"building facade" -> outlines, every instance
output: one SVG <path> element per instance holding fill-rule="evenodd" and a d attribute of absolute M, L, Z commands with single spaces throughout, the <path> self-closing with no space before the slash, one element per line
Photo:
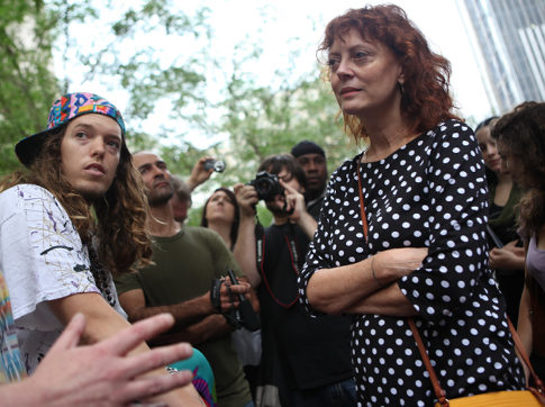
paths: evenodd
<path fill-rule="evenodd" d="M 525 100 L 545 101 L 545 0 L 457 0 L 457 4 L 463 20 L 473 38 L 477 58 L 481 71 L 482 78 L 490 103 L 496 114 L 503 114 Z"/>

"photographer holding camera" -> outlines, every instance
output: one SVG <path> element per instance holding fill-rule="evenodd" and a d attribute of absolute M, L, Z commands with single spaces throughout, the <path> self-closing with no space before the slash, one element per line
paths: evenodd
<path fill-rule="evenodd" d="M 304 262 L 309 243 L 317 227 L 316 221 L 307 211 L 303 195 L 306 183 L 304 171 L 292 155 L 283 154 L 268 157 L 260 164 L 258 176 L 247 185 L 238 184 L 234 187 L 240 209 L 240 223 L 235 255 L 243 272 L 250 280 L 257 292 L 260 305 L 263 357 L 261 366 L 263 382 L 258 386 L 256 405 L 293 406 L 355 406 L 355 387 L 350 359 L 349 340 L 349 319 L 339 316 L 310 317 L 298 301 L 297 277 Z M 260 199 L 264 200 L 268 210 L 273 214 L 274 224 L 265 229 L 255 223 L 255 206 Z"/>

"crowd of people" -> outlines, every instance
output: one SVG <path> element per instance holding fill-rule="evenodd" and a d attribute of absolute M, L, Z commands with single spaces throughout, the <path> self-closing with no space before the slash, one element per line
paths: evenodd
<path fill-rule="evenodd" d="M 389 5 L 350 10 L 329 22 L 319 49 L 345 123 L 345 132 L 366 147 L 328 175 L 326 150 L 310 140 L 301 140 L 288 152 L 279 152 L 262 160 L 251 182 L 217 188 L 204 203 L 200 227 L 186 225 L 193 190 L 211 177 L 210 156 L 199 159 L 187 181 L 173 175 L 159 154 L 152 151 L 129 152 L 124 119 L 113 103 L 92 93 L 70 93 L 53 102 L 45 131 L 23 138 L 14 149 L 24 168 L 0 181 L 0 406 L 186 406 L 255 407 L 430 405 L 444 397 L 452 399 L 540 385 L 518 358 L 512 321 L 538 375 L 545 378 L 545 102 L 526 102 L 500 117 L 490 117 L 473 129 L 455 114 L 449 87 L 450 64 L 429 48 L 426 39 L 399 7 Z M 272 215 L 273 223 L 264 228 L 255 209 L 261 200 Z M 438 394 L 430 378 L 434 371 L 444 395 Z"/>

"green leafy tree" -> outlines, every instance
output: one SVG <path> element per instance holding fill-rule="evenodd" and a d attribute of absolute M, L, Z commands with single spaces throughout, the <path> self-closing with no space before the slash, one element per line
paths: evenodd
<path fill-rule="evenodd" d="M 119 17 L 110 24 L 111 29 L 90 52 L 80 53 L 77 56 L 85 70 L 84 80 L 91 80 L 110 85 L 112 90 L 122 89 L 128 97 L 128 102 L 123 112 L 130 131 L 130 143 L 134 149 L 162 149 L 165 145 L 167 154 L 180 156 L 176 149 L 190 155 L 194 148 L 186 139 L 192 128 L 202 129 L 207 126 L 205 112 L 209 103 L 203 96 L 206 83 L 204 74 L 210 34 L 206 21 L 209 10 L 205 7 L 198 8 L 191 15 L 169 0 L 134 1 L 127 8 L 115 3 Z M 161 124 L 152 130 L 152 134 L 143 130 L 142 123 L 152 117 Z M 185 170 L 193 167 L 185 164 L 189 159 L 176 162 L 176 167 Z M 184 125 L 182 131 L 178 126 L 182 121 Z M 103 12 L 96 17 L 101 20 Z"/>
<path fill-rule="evenodd" d="M 52 60 L 52 49 L 55 30 L 57 29 L 57 14 L 47 10 L 41 0 L 1 0 L 0 5 L 0 174 L 6 174 L 19 166 L 18 162 L 13 152 L 15 142 L 25 136 L 44 129 L 48 111 L 52 101 L 59 92 L 59 86 L 56 76 L 51 72 Z"/>
<path fill-rule="evenodd" d="M 228 96 L 221 106 L 225 109 L 224 119 L 220 130 L 229 134 L 228 147 L 224 147 L 227 160 L 232 159 L 237 168 L 230 173 L 231 178 L 248 179 L 254 176 L 259 163 L 267 156 L 271 154 L 288 153 L 295 144 L 304 139 L 313 141 L 322 146 L 327 153 L 329 167 L 332 171 L 344 160 L 354 155 L 359 148 L 344 135 L 342 118 L 338 113 L 339 109 L 328 84 L 321 78 L 317 69 L 315 75 L 309 74 L 303 78 L 291 83 L 286 79 L 278 82 L 286 84 L 276 90 L 266 87 L 253 87 L 251 81 L 243 81 L 235 73 L 226 87 Z"/>

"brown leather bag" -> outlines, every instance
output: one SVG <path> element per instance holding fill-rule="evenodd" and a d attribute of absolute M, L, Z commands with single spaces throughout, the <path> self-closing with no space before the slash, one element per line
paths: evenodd
<path fill-rule="evenodd" d="M 499 407 L 520 407 L 524 406 L 533 407 L 545 406 L 545 386 L 538 377 L 533 368 L 517 333 L 509 319 L 508 323 L 511 334 L 515 343 L 515 346 L 523 363 L 529 368 L 531 375 L 536 383 L 534 387 L 527 386 L 527 390 L 490 392 L 477 395 L 457 398 L 449 400 L 446 395 L 430 362 L 426 348 L 422 340 L 413 318 L 408 318 L 408 322 L 425 366 L 430 376 L 430 380 L 432 384 L 437 400 L 434 407 L 456 407 L 460 406 L 475 407 L 486 407 L 490 406 Z"/>

